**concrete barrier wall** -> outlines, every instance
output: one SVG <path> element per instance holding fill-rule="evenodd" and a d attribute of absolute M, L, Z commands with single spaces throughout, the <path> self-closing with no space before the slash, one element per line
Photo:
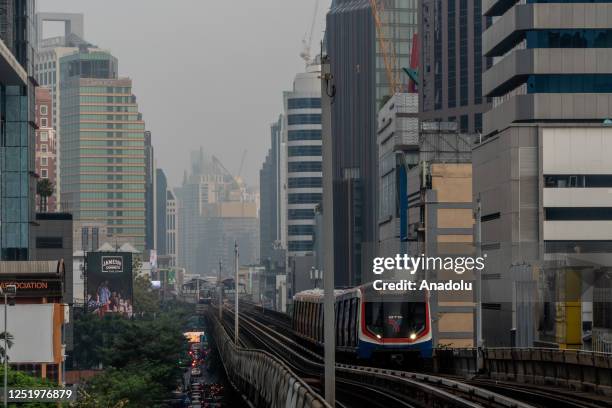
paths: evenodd
<path fill-rule="evenodd" d="M 543 385 L 554 385 L 582 391 L 591 392 L 608 395 L 612 395 L 612 354 L 577 350 L 568 350 L 537 348 L 489 348 L 482 351 L 484 374 L 493 379 Z M 437 350 L 434 354 L 434 371 L 442 373 L 449 373 L 466 376 L 474 375 L 476 371 L 476 349 L 456 349 L 452 350 Z"/>
<path fill-rule="evenodd" d="M 213 337 L 228 377 L 232 383 L 254 407 L 291 408 L 329 408 L 329 406 L 320 395 L 315 392 L 279 360 L 267 353 L 259 350 L 246 349 L 236 346 L 216 318 L 213 313 L 206 313 L 213 329 Z"/>

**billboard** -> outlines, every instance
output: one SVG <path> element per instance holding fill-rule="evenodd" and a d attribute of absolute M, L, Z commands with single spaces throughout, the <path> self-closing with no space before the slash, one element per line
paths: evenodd
<path fill-rule="evenodd" d="M 86 295 L 88 311 L 103 316 L 110 313 L 123 315 L 130 318 L 133 311 L 133 287 L 132 264 L 132 253 L 126 252 L 88 252 L 86 258 Z"/>

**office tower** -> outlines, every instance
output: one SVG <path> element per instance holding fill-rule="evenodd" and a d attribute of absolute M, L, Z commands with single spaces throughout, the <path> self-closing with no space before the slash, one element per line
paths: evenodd
<path fill-rule="evenodd" d="M 5 46 L 0 51 L 0 68 L 3 74 L 0 79 L 0 96 L 2 100 L 0 112 L 3 122 L 0 131 L 0 220 L 0 245 L 1 249 L 0 258 L 4 260 L 28 260 L 30 243 L 30 223 L 34 221 L 35 187 L 34 169 L 35 141 L 35 84 L 32 78 L 34 70 L 34 49 L 33 45 L 34 27 L 33 20 L 34 0 L 15 2 L 8 2 L 0 10 L 0 38 Z"/>
<path fill-rule="evenodd" d="M 156 174 L 154 151 L 151 140 L 151 131 L 145 131 L 144 134 L 145 145 L 144 143 L 145 165 L 145 215 L 145 248 L 148 250 L 156 249 L 156 210 L 156 191 L 155 193 L 156 182 L 155 178 Z"/>
<path fill-rule="evenodd" d="M 169 267 L 175 267 L 179 264 L 177 262 L 178 252 L 178 238 L 179 234 L 178 229 L 177 201 L 174 192 L 169 189 L 166 192 L 167 201 L 166 202 L 166 254 L 169 258 Z"/>
<path fill-rule="evenodd" d="M 52 114 L 52 100 L 50 90 L 46 88 L 37 87 L 35 92 L 36 98 L 35 111 L 36 123 L 38 127 L 35 132 L 36 137 L 35 160 L 35 170 L 40 179 L 47 179 L 51 183 L 52 191 L 52 195 L 43 199 L 39 194 L 36 204 L 36 210 L 39 212 L 55 212 L 57 208 L 57 143 L 55 131 L 52 126 L 53 115 Z"/>
<path fill-rule="evenodd" d="M 136 97 L 132 94 L 132 79 L 118 77 L 117 59 L 107 51 L 83 49 L 61 58 L 61 97 L 62 137 L 60 141 L 61 162 L 60 167 L 63 179 L 61 190 L 62 210 L 72 212 L 76 221 L 102 221 L 107 225 L 109 234 L 113 236 L 116 245 L 128 242 L 141 251 L 145 248 L 145 177 L 146 173 L 144 148 L 145 141 L 144 122 L 139 112 Z"/>
<path fill-rule="evenodd" d="M 489 100 L 483 95 L 482 74 L 492 60 L 483 55 L 481 42 L 482 32 L 490 18 L 482 15 L 481 0 L 424 0 L 420 3 L 419 32 L 422 43 L 419 72 L 420 117 L 425 120 L 456 121 L 461 132 L 482 133 L 483 114 L 491 107 Z"/>
<path fill-rule="evenodd" d="M 56 144 L 60 144 L 61 137 L 60 92 L 61 73 L 60 66 L 60 58 L 78 51 L 79 47 L 97 48 L 84 40 L 84 19 L 83 14 L 67 13 L 36 13 L 36 59 L 34 67 L 34 75 L 39 85 L 49 89 L 51 94 L 52 104 L 52 126 L 55 130 Z M 44 38 L 44 22 L 64 22 L 65 32 L 63 36 Z M 56 179 L 56 195 L 57 205 L 61 204 L 61 173 L 58 172 Z M 58 168 L 61 159 L 59 150 L 57 156 Z"/>
<path fill-rule="evenodd" d="M 408 75 L 398 73 L 402 67 L 409 67 L 412 42 L 412 37 L 417 28 L 417 1 L 385 1 L 385 10 L 379 13 L 382 26 L 377 30 L 372 13 L 370 0 L 335 0 L 327 16 L 326 37 L 326 50 L 330 60 L 335 89 L 332 107 L 332 115 L 334 186 L 334 269 L 336 286 L 351 286 L 372 280 L 371 267 L 377 248 L 378 221 L 377 216 L 377 151 L 376 144 L 377 114 L 379 107 L 399 89 L 390 89 L 381 48 L 382 43 L 388 49 L 394 49 L 398 59 L 393 62 L 393 73 L 398 77 L 402 90 L 407 90 Z M 383 33 L 392 33 L 388 37 Z"/>
<path fill-rule="evenodd" d="M 262 262 L 271 257 L 275 247 L 279 246 L 281 239 L 281 220 L 282 216 L 281 193 L 281 174 L 282 170 L 281 157 L 281 150 L 284 145 L 282 142 L 282 115 L 278 120 L 271 125 L 271 145 L 266 156 L 266 159 L 261 168 L 259 181 L 260 187 L 260 255 Z"/>
<path fill-rule="evenodd" d="M 89 47 L 91 45 L 83 40 L 84 36 L 84 18 L 83 14 L 66 13 L 36 13 L 36 26 L 37 38 L 36 47 L 37 53 L 36 58 L 34 75 L 39 85 L 49 88 L 53 102 L 53 120 L 52 125 L 57 130 L 59 129 L 60 113 L 59 99 L 61 74 L 59 60 L 63 56 L 75 52 L 81 46 Z M 65 36 L 47 38 L 43 38 L 44 22 L 64 22 L 65 26 Z"/>
<path fill-rule="evenodd" d="M 167 242 L 167 212 L 168 188 L 167 179 L 163 169 L 156 168 L 155 171 L 155 189 L 154 187 L 155 195 L 155 238 L 156 236 L 155 247 L 159 255 L 168 255 Z"/>
<path fill-rule="evenodd" d="M 547 1 L 511 2 L 499 0 L 483 2 L 483 15 L 493 18 L 493 23 L 483 34 L 482 53 L 496 62 L 483 75 L 483 95 L 493 98 L 493 108 L 484 115 L 483 142 L 474 148 L 474 198 L 481 200 L 482 239 L 488 258 L 483 280 L 484 337 L 487 346 L 544 346 L 605 349 L 611 345 L 612 328 L 606 322 L 605 315 L 610 313 L 610 301 L 593 306 L 595 294 L 610 289 L 601 286 L 607 279 L 604 271 L 610 266 L 604 255 L 610 252 L 612 241 L 612 201 L 608 192 L 612 184 L 612 129 L 606 126 L 612 116 L 612 68 L 609 57 L 611 53 L 612 3 L 601 1 Z"/>
<path fill-rule="evenodd" d="M 320 65 L 313 64 L 307 66 L 306 72 L 297 74 L 294 80 L 292 91 L 284 92 L 283 138 L 286 142 L 286 174 L 285 194 L 286 200 L 287 221 L 286 244 L 287 253 L 288 257 L 312 255 L 313 246 L 314 209 L 322 200 L 321 112 L 320 81 Z"/>

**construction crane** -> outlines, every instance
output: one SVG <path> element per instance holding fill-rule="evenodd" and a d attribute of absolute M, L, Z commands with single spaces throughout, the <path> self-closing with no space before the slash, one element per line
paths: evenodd
<path fill-rule="evenodd" d="M 391 38 L 386 38 L 381 16 L 384 12 L 384 0 L 370 0 L 370 3 L 375 24 L 380 51 L 382 55 L 389 87 L 391 93 L 402 92 L 401 83 L 398 77 L 398 63 L 394 45 Z"/>
<path fill-rule="evenodd" d="M 217 157 L 213 155 L 212 158 L 213 163 L 217 166 L 217 168 L 221 170 L 227 178 L 231 179 L 232 183 L 235 188 L 239 188 L 239 184 L 235 177 L 228 171 L 222 163 Z"/>
<path fill-rule="evenodd" d="M 310 31 L 309 36 L 306 32 L 302 41 L 303 45 L 303 49 L 301 53 L 300 52 L 300 57 L 305 61 L 306 65 L 310 65 L 312 61 L 311 50 L 313 34 L 316 21 L 317 14 L 319 6 L 319 0 L 316 0 L 314 10 Z"/>
<path fill-rule="evenodd" d="M 241 175 L 245 161 L 245 160 L 247 153 L 247 149 L 244 149 L 243 152 L 238 172 L 236 178 L 240 178 L 241 176 Z"/>

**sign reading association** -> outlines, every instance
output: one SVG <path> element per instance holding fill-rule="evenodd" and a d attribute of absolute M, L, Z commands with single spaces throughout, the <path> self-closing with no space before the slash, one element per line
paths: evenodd
<path fill-rule="evenodd" d="M 88 311 L 103 316 L 110 313 L 122 315 L 128 317 L 132 316 L 133 288 L 132 263 L 132 254 L 128 252 L 88 252 L 86 260 L 86 275 L 87 279 L 86 294 Z"/>

